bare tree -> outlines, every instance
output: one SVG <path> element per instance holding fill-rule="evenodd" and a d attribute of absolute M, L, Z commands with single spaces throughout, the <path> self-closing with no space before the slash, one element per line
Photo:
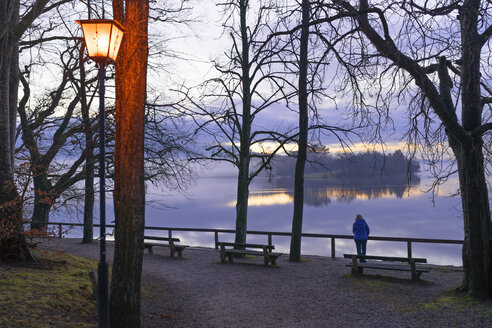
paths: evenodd
<path fill-rule="evenodd" d="M 20 76 L 23 88 L 23 96 L 19 103 L 18 110 L 21 126 L 23 144 L 21 148 L 29 153 L 34 189 L 34 201 L 31 227 L 37 229 L 44 229 L 48 223 L 51 209 L 62 193 L 85 177 L 85 172 L 81 169 L 86 159 L 86 153 L 84 145 L 79 142 L 79 136 L 83 131 L 83 127 L 74 115 L 81 99 L 81 88 L 74 90 L 70 87 L 70 83 L 73 79 L 73 72 L 78 69 L 80 64 L 77 57 L 78 47 L 67 47 L 60 55 L 60 61 L 63 72 L 60 83 L 55 90 L 51 91 L 44 97 L 34 102 L 33 108 L 29 108 L 31 93 L 28 81 L 23 75 L 29 75 L 29 68 Z M 61 116 L 61 108 L 65 107 L 64 102 L 68 102 L 65 113 Z M 63 152 L 66 156 L 64 160 L 60 157 Z"/>
<path fill-rule="evenodd" d="M 408 134 L 413 141 L 423 142 L 424 146 L 434 147 L 433 141 L 446 139 L 456 160 L 459 179 L 464 221 L 463 267 L 465 272 L 461 289 L 473 296 L 490 296 L 492 292 L 491 249 L 492 234 L 487 186 L 484 168 L 484 136 L 492 127 L 489 111 L 491 102 L 490 69 L 491 5 L 489 1 L 438 1 L 431 4 L 425 1 L 383 1 L 372 5 L 366 0 L 354 1 L 335 0 L 321 3 L 327 16 L 316 23 L 332 23 L 323 25 L 332 32 L 335 38 L 344 38 L 337 48 L 340 62 L 347 71 L 355 102 L 359 108 L 372 108 L 387 115 L 391 107 L 407 105 L 411 129 Z M 333 22 L 333 17 L 337 17 L 337 26 Z"/>
<path fill-rule="evenodd" d="M 246 243 L 246 235 L 249 186 L 251 182 L 262 170 L 270 168 L 270 163 L 274 155 L 283 149 L 286 143 L 294 139 L 296 135 L 290 135 L 291 129 L 280 125 L 264 127 L 255 123 L 255 119 L 273 105 L 288 100 L 295 95 L 295 88 L 282 71 L 283 65 L 277 65 L 278 54 L 282 52 L 279 41 L 273 40 L 266 45 L 260 46 L 270 29 L 270 24 L 276 8 L 275 1 L 263 1 L 251 3 L 247 0 L 235 0 L 224 3 L 224 33 L 229 36 L 232 44 L 230 50 L 225 55 L 226 59 L 224 63 L 214 61 L 214 66 L 219 75 L 215 78 L 208 80 L 201 85 L 202 93 L 196 100 L 189 89 L 182 91 L 189 103 L 186 108 L 181 102 L 178 107 L 190 115 L 197 125 L 199 130 L 209 141 L 207 158 L 216 161 L 224 161 L 235 166 L 238 171 L 237 183 L 236 226 L 235 243 Z M 270 141 L 275 145 L 267 150 L 265 145 Z"/>
<path fill-rule="evenodd" d="M 289 260 L 300 262 L 304 196 L 304 171 L 307 162 L 316 162 L 316 156 L 307 156 L 308 151 L 312 155 L 319 151 L 323 152 L 327 149 L 318 147 L 322 144 L 322 137 L 326 135 L 335 136 L 343 147 L 349 151 L 350 135 L 357 136 L 356 130 L 364 124 L 364 120 L 359 121 L 355 120 L 352 124 L 334 125 L 326 121 L 319 106 L 323 98 L 332 100 L 325 86 L 327 72 L 330 67 L 330 60 L 334 60 L 333 45 L 325 45 L 327 38 L 317 30 L 317 25 L 313 24 L 323 13 L 316 4 L 311 10 L 311 3 L 307 1 L 300 3 L 292 1 L 277 7 L 277 17 L 278 23 L 274 25 L 265 40 L 259 43 L 259 53 L 272 42 L 283 42 L 285 46 L 278 46 L 283 50 L 275 54 L 276 61 L 283 66 L 285 78 L 291 80 L 297 79 L 296 90 L 298 102 L 290 101 L 286 103 L 286 107 L 299 115 L 299 123 L 293 141 L 297 142 L 297 150 L 287 152 L 288 156 L 296 157 L 294 189 L 294 205 L 290 253 Z M 338 19 L 334 17 L 328 19 Z"/>
<path fill-rule="evenodd" d="M 0 259 L 8 259 L 23 260 L 32 259 L 22 233 L 22 209 L 20 205 L 18 193 L 13 180 L 15 139 L 19 76 L 18 64 L 19 60 L 19 41 L 24 33 L 39 15 L 65 1 L 54 2 L 51 6 L 47 6 L 49 0 L 35 0 L 29 6 L 25 7 L 21 17 L 20 12 L 20 0 L 0 0 L 0 6 L 0 50 L 0 174 L 0 229 L 1 233 L 0 240 Z"/>
<path fill-rule="evenodd" d="M 308 55 L 309 33 L 310 9 L 309 0 L 303 0 L 301 5 L 302 19 L 302 25 L 300 38 L 299 61 L 299 78 L 298 82 L 299 114 L 299 130 L 298 149 L 295 170 L 294 199 L 294 206 L 292 228 L 292 233 L 289 258 L 290 261 L 300 261 L 301 253 L 301 246 L 304 194 L 304 172 L 307 154 L 308 136 L 308 82 L 307 78 L 308 72 Z"/>
<path fill-rule="evenodd" d="M 76 208 L 82 200 L 84 207 L 84 243 L 92 243 L 93 235 L 94 179 L 95 167 L 94 146 L 97 142 L 98 134 L 94 133 L 94 115 L 91 105 L 96 89 L 96 80 L 93 71 L 86 71 L 85 64 L 89 61 L 84 55 L 83 47 L 79 53 L 79 59 L 71 58 L 74 46 L 73 41 L 79 40 L 74 33 L 73 15 L 79 16 L 86 6 L 72 3 L 72 8 L 64 7 L 57 11 L 58 15 L 52 15 L 39 21 L 36 26 L 29 29 L 29 37 L 21 40 L 21 48 L 24 61 L 31 73 L 25 72 L 26 80 L 22 82 L 25 93 L 21 103 L 27 123 L 21 126 L 20 136 L 28 141 L 23 143 L 18 149 L 30 154 L 36 194 L 34 198 L 33 220 L 35 229 L 48 224 L 50 211 L 57 201 L 60 209 Z M 179 130 L 178 117 L 168 114 L 162 109 L 169 106 L 150 104 L 146 107 L 145 158 L 145 179 L 162 188 L 181 191 L 187 188 L 192 176 L 192 169 L 186 159 L 186 153 L 190 151 L 187 146 L 191 141 L 187 135 Z M 157 24 L 187 24 L 191 19 L 181 17 L 187 8 L 188 0 L 184 0 L 177 6 L 164 6 L 162 1 L 153 2 L 152 21 Z M 47 71 L 56 76 L 61 76 L 62 82 L 54 92 L 46 86 L 46 97 L 39 96 L 39 87 L 35 88 L 34 96 L 30 94 L 31 82 L 41 78 L 46 79 Z M 108 124 L 106 133 L 109 143 L 106 156 L 108 178 L 113 178 L 114 124 Z M 68 172 L 67 163 L 79 155 L 86 162 L 78 160 L 72 163 L 80 169 L 70 171 L 77 176 L 69 179 L 63 188 L 56 188 L 52 185 Z M 154 55 L 157 63 L 170 53 L 159 50 L 164 48 L 162 41 L 156 38 L 154 45 Z M 92 14 L 97 16 L 102 2 L 89 2 Z M 114 107 L 108 106 L 106 113 L 109 123 L 113 123 Z M 52 137 L 56 129 L 61 137 L 56 140 L 57 146 L 49 147 L 49 141 L 55 141 Z M 113 91 L 112 81 L 114 77 L 113 70 L 106 77 L 109 83 L 109 92 Z M 85 185 L 83 189 L 76 183 L 85 175 Z M 65 106 L 69 109 L 64 117 L 59 117 Z M 153 69 L 163 70 L 162 64 L 154 64 Z M 42 76 L 36 68 L 42 67 Z M 65 120 L 69 120 L 69 124 L 61 124 Z M 108 180 L 111 189 L 112 180 Z M 57 53 L 64 54 L 57 57 Z"/>

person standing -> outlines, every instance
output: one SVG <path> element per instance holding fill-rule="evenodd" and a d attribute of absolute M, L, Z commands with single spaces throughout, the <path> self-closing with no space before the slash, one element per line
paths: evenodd
<path fill-rule="evenodd" d="M 361 214 L 357 214 L 355 218 L 355 222 L 353 223 L 353 227 L 354 239 L 356 246 L 357 250 L 357 254 L 365 256 L 366 254 L 366 246 L 367 242 L 370 232 L 369 226 L 364 219 Z M 366 262 L 365 259 L 359 261 L 362 262 Z"/>

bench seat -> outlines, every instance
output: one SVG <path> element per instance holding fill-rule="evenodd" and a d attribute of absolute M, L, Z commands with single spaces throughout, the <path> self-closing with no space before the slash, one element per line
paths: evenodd
<path fill-rule="evenodd" d="M 153 247 L 170 247 L 170 257 L 174 257 L 177 252 L 179 258 L 182 258 L 182 254 L 183 250 L 190 246 L 186 245 L 176 244 L 176 242 L 180 242 L 180 238 L 172 238 L 152 236 L 144 236 L 144 246 L 148 250 L 149 254 L 153 255 Z M 153 242 L 149 242 L 145 240 L 167 241 L 169 243 Z"/>
<path fill-rule="evenodd" d="M 352 274 L 355 276 L 362 275 L 364 269 L 394 270 L 397 271 L 406 271 L 411 272 L 412 280 L 417 282 L 423 272 L 429 272 L 432 268 L 415 264 L 417 263 L 425 263 L 428 261 L 423 258 L 414 258 L 392 257 L 368 255 L 369 256 L 361 256 L 353 254 L 344 254 L 344 258 L 351 258 L 352 262 L 345 265 L 352 268 Z M 376 260 L 378 261 L 364 262 L 358 262 L 357 259 L 362 260 Z M 401 263 L 394 263 L 396 262 L 403 262 Z"/>
<path fill-rule="evenodd" d="M 274 245 L 248 244 L 240 244 L 232 243 L 218 242 L 219 249 L 221 261 L 224 264 L 228 258 L 229 263 L 233 263 L 234 255 L 248 255 L 264 257 L 264 265 L 268 265 L 270 262 L 272 265 L 276 265 L 276 259 L 282 255 L 281 253 L 270 252 L 274 249 Z M 245 249 L 226 248 L 226 246 L 232 247 L 243 248 Z M 261 251 L 259 250 L 247 249 L 252 248 L 262 249 Z"/>

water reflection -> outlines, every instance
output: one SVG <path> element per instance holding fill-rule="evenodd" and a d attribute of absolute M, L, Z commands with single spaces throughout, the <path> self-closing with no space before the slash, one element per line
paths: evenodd
<path fill-rule="evenodd" d="M 422 193 L 420 189 L 420 178 L 414 175 L 408 183 L 405 176 L 397 176 L 388 178 L 384 181 L 377 178 L 364 178 L 355 180 L 351 179 L 336 180 L 334 179 L 306 179 L 305 186 L 304 203 L 309 206 L 319 207 L 329 205 L 334 201 L 348 204 L 355 200 L 368 200 L 382 198 L 400 198 L 420 195 Z M 249 206 L 253 207 L 279 205 L 285 205 L 293 203 L 294 197 L 293 187 L 294 182 L 291 178 L 276 178 L 270 179 L 264 178 L 260 178 L 255 183 L 249 197 Z M 227 207 L 234 207 L 236 203 L 234 199 L 227 203 Z"/>

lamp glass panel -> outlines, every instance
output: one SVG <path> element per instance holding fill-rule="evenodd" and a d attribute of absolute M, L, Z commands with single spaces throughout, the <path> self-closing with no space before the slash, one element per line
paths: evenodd
<path fill-rule="evenodd" d="M 111 36 L 111 40 L 110 47 L 108 55 L 112 60 L 116 61 L 117 54 L 120 47 L 123 36 L 123 32 L 117 25 L 113 24 L 113 26 Z"/>
<path fill-rule="evenodd" d="M 108 53 L 110 37 L 111 29 L 111 22 L 104 22 L 100 23 L 96 23 L 82 24 L 83 31 L 87 49 L 88 51 L 89 57 L 107 57 Z"/>

